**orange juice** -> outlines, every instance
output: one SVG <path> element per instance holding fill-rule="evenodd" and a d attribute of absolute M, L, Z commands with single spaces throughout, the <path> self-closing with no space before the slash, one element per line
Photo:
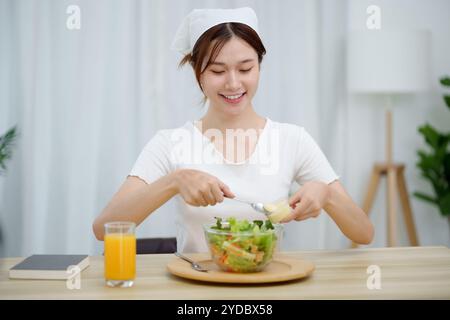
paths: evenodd
<path fill-rule="evenodd" d="M 135 278 L 136 262 L 135 264 L 136 256 L 136 238 L 134 234 L 110 233 L 112 234 L 106 234 L 104 238 L 105 253 L 104 254 L 105 278 L 109 280 L 131 280 Z"/>

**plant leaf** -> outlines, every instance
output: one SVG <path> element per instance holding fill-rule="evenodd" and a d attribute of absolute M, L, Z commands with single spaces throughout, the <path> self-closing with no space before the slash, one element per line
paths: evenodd
<path fill-rule="evenodd" d="M 439 207 L 442 215 L 447 216 L 445 215 L 450 215 L 450 190 L 448 190 L 448 193 L 443 197 L 439 199 Z"/>
<path fill-rule="evenodd" d="M 439 134 L 438 133 L 431 125 L 427 124 L 419 128 L 419 132 L 425 137 L 425 140 L 431 147 L 436 148 L 438 145 Z"/>
<path fill-rule="evenodd" d="M 444 86 L 449 86 L 450 88 L 450 77 L 446 76 L 440 79 L 440 83 Z"/>
<path fill-rule="evenodd" d="M 436 174 L 439 175 L 440 167 L 440 160 L 435 158 L 437 157 L 431 154 L 427 154 L 419 149 L 418 154 L 420 159 L 418 163 L 417 164 L 422 170 L 427 172 L 431 171 Z"/>
<path fill-rule="evenodd" d="M 413 195 L 418 198 L 424 201 L 429 202 L 436 205 L 438 204 L 437 201 L 433 197 L 420 192 L 414 192 Z"/>
<path fill-rule="evenodd" d="M 450 95 L 444 95 L 444 97 L 443 97 L 446 104 L 449 109 L 450 109 Z"/>
<path fill-rule="evenodd" d="M 447 188 L 450 188 L 450 153 L 447 153 L 444 158 L 443 164 L 444 166 L 444 174 L 447 185 Z"/>
<path fill-rule="evenodd" d="M 18 134 L 17 133 L 17 127 L 15 126 L 9 130 L 2 136 L 0 136 L 0 173 L 1 175 L 4 170 L 6 170 L 6 161 L 11 158 L 12 154 L 12 146 L 13 146 Z"/>

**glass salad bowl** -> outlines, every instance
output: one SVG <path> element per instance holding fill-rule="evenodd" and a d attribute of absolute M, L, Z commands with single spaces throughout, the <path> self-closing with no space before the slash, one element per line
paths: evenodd
<path fill-rule="evenodd" d="M 245 273 L 262 271 L 272 260 L 274 254 L 279 247 L 283 232 L 283 224 L 272 224 L 270 220 L 263 221 L 257 220 L 250 222 L 246 220 L 238 220 L 234 218 L 229 218 L 225 220 L 216 217 L 216 223 L 212 223 L 203 225 L 205 236 L 213 261 L 223 270 L 228 272 Z"/>

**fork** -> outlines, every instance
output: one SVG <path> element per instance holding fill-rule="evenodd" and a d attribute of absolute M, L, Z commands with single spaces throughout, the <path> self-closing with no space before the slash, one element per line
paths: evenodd
<path fill-rule="evenodd" d="M 197 271 L 204 272 L 208 272 L 208 269 L 203 268 L 203 267 L 194 261 L 185 256 L 178 252 L 173 253 L 178 257 L 190 263 L 192 268 Z"/>
<path fill-rule="evenodd" d="M 250 205 L 253 209 L 267 216 L 268 217 L 272 212 L 266 209 L 263 203 L 256 202 L 252 202 L 240 199 L 235 197 L 234 198 L 226 197 L 229 199 L 233 200 Z"/>

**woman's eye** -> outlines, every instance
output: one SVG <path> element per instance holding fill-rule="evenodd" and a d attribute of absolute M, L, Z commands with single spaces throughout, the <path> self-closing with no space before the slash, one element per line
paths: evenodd
<path fill-rule="evenodd" d="M 224 71 L 220 71 L 210 70 L 215 74 L 220 74 L 224 73 Z M 245 73 L 246 73 L 252 70 L 252 68 L 251 68 L 244 70 L 240 70 L 240 72 Z"/>

